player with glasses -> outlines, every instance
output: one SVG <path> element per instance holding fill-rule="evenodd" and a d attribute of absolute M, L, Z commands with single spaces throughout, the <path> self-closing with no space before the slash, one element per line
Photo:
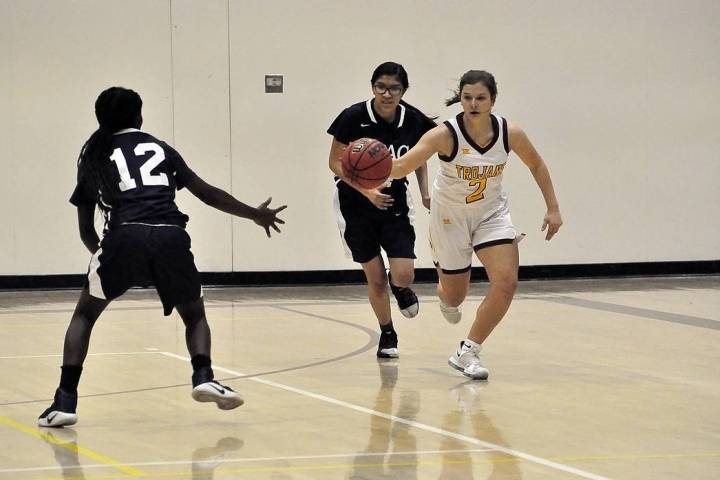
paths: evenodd
<path fill-rule="evenodd" d="M 361 265 L 367 279 L 369 300 L 380 327 L 381 333 L 377 354 L 381 358 L 398 357 L 397 334 L 392 323 L 388 283 L 403 316 L 411 318 L 418 314 L 419 306 L 417 297 L 410 287 L 414 280 L 415 234 L 413 223 L 415 213 L 406 178 L 402 177 L 374 189 L 366 189 L 354 184 L 344 176 L 340 159 L 342 151 L 353 141 L 366 136 L 382 141 L 397 159 L 415 145 L 424 133 L 435 127 L 435 123 L 416 108 L 404 102 L 402 98 L 409 86 L 407 73 L 401 64 L 387 61 L 377 67 L 371 77 L 372 98 L 352 105 L 341 112 L 327 130 L 333 137 L 329 157 L 329 167 L 334 174 L 337 188 L 334 201 L 338 224 L 346 252 L 353 260 Z M 415 171 L 424 206 L 429 209 L 430 201 L 428 193 L 427 166 L 423 165 Z M 389 263 L 390 276 L 386 275 L 386 266 L 381 253 L 384 249 Z"/>
<path fill-rule="evenodd" d="M 397 96 L 403 93 L 403 89 L 402 85 L 394 85 L 388 86 L 382 83 L 376 83 L 373 85 L 373 89 L 376 94 L 381 95 L 388 93 L 392 96 Z"/>

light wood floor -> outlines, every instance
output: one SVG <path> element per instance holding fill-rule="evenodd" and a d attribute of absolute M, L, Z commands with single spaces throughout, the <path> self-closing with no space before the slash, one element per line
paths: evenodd
<path fill-rule="evenodd" d="M 48 405 L 58 381 L 62 338 L 79 292 L 0 292 L 0 479 L 112 479 L 116 478 L 201 479 L 428 479 L 439 480 L 496 479 L 720 479 L 720 277 L 699 277 L 522 282 L 509 314 L 486 343 L 484 358 L 492 374 L 487 382 L 470 382 L 446 365 L 447 359 L 467 331 L 486 284 L 474 284 L 460 325 L 449 325 L 441 318 L 432 285 L 417 285 L 422 301 L 419 318 L 407 320 L 393 309 L 402 357 L 395 361 L 376 361 L 377 329 L 362 286 L 206 289 L 206 303 L 213 336 L 213 358 L 216 375 L 244 395 L 247 404 L 229 413 L 190 398 L 190 373 L 181 321 L 176 315 L 164 318 L 154 291 L 133 291 L 111 305 L 95 329 L 80 388 L 79 423 L 70 429 L 39 429 L 35 418 Z"/>

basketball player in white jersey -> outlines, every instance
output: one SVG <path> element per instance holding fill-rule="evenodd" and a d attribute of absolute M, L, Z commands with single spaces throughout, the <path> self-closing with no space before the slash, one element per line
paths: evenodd
<path fill-rule="evenodd" d="M 506 313 L 516 290 L 519 262 L 516 231 L 511 220 L 507 198 L 502 186 L 502 178 L 509 152 L 513 151 L 530 170 L 542 193 L 547 207 L 541 230 L 547 230 L 546 240 L 551 240 L 563 223 L 548 168 L 522 129 L 491 113 L 497 94 L 495 78 L 489 72 L 472 70 L 462 76 L 456 93 L 446 104 L 462 103 L 463 112 L 426 133 L 410 151 L 393 162 L 391 178 L 400 178 L 424 164 L 436 152 L 442 163 L 434 182 L 431 200 L 430 241 L 440 280 L 437 289 L 442 314 L 452 324 L 460 321 L 462 304 L 468 292 L 473 252 L 485 267 L 490 283 L 488 294 L 478 308 L 468 336 L 449 360 L 450 365 L 471 379 L 487 379 L 490 374 L 479 358 L 482 344 Z"/>

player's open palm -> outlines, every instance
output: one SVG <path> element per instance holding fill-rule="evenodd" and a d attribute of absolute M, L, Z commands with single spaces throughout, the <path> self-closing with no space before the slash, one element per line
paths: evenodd
<path fill-rule="evenodd" d="M 268 208 L 268 207 L 273 197 L 269 197 L 266 201 L 262 202 L 257 208 L 257 217 L 253 219 L 256 224 L 264 228 L 268 237 L 271 237 L 270 228 L 274 229 L 276 232 L 280 233 L 281 231 L 277 225 L 278 224 L 284 224 L 285 222 L 281 219 L 277 217 L 278 213 L 287 208 L 287 204 L 276 208 Z"/>

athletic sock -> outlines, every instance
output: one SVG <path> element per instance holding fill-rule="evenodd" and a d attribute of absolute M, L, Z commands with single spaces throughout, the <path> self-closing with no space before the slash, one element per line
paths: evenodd
<path fill-rule="evenodd" d="M 83 367 L 75 365 L 63 365 L 61 368 L 60 389 L 66 392 L 71 393 L 76 393 Z"/>
<path fill-rule="evenodd" d="M 214 373 L 211 367 L 211 360 L 209 356 L 203 354 L 199 354 L 191 357 L 191 363 L 193 367 L 193 373 L 192 378 L 193 388 L 200 384 L 214 380 Z"/>
<path fill-rule="evenodd" d="M 380 327 L 381 331 L 384 332 L 390 332 L 394 331 L 394 328 L 393 323 L 391 320 L 388 324 L 384 325 L 381 324 Z"/>

